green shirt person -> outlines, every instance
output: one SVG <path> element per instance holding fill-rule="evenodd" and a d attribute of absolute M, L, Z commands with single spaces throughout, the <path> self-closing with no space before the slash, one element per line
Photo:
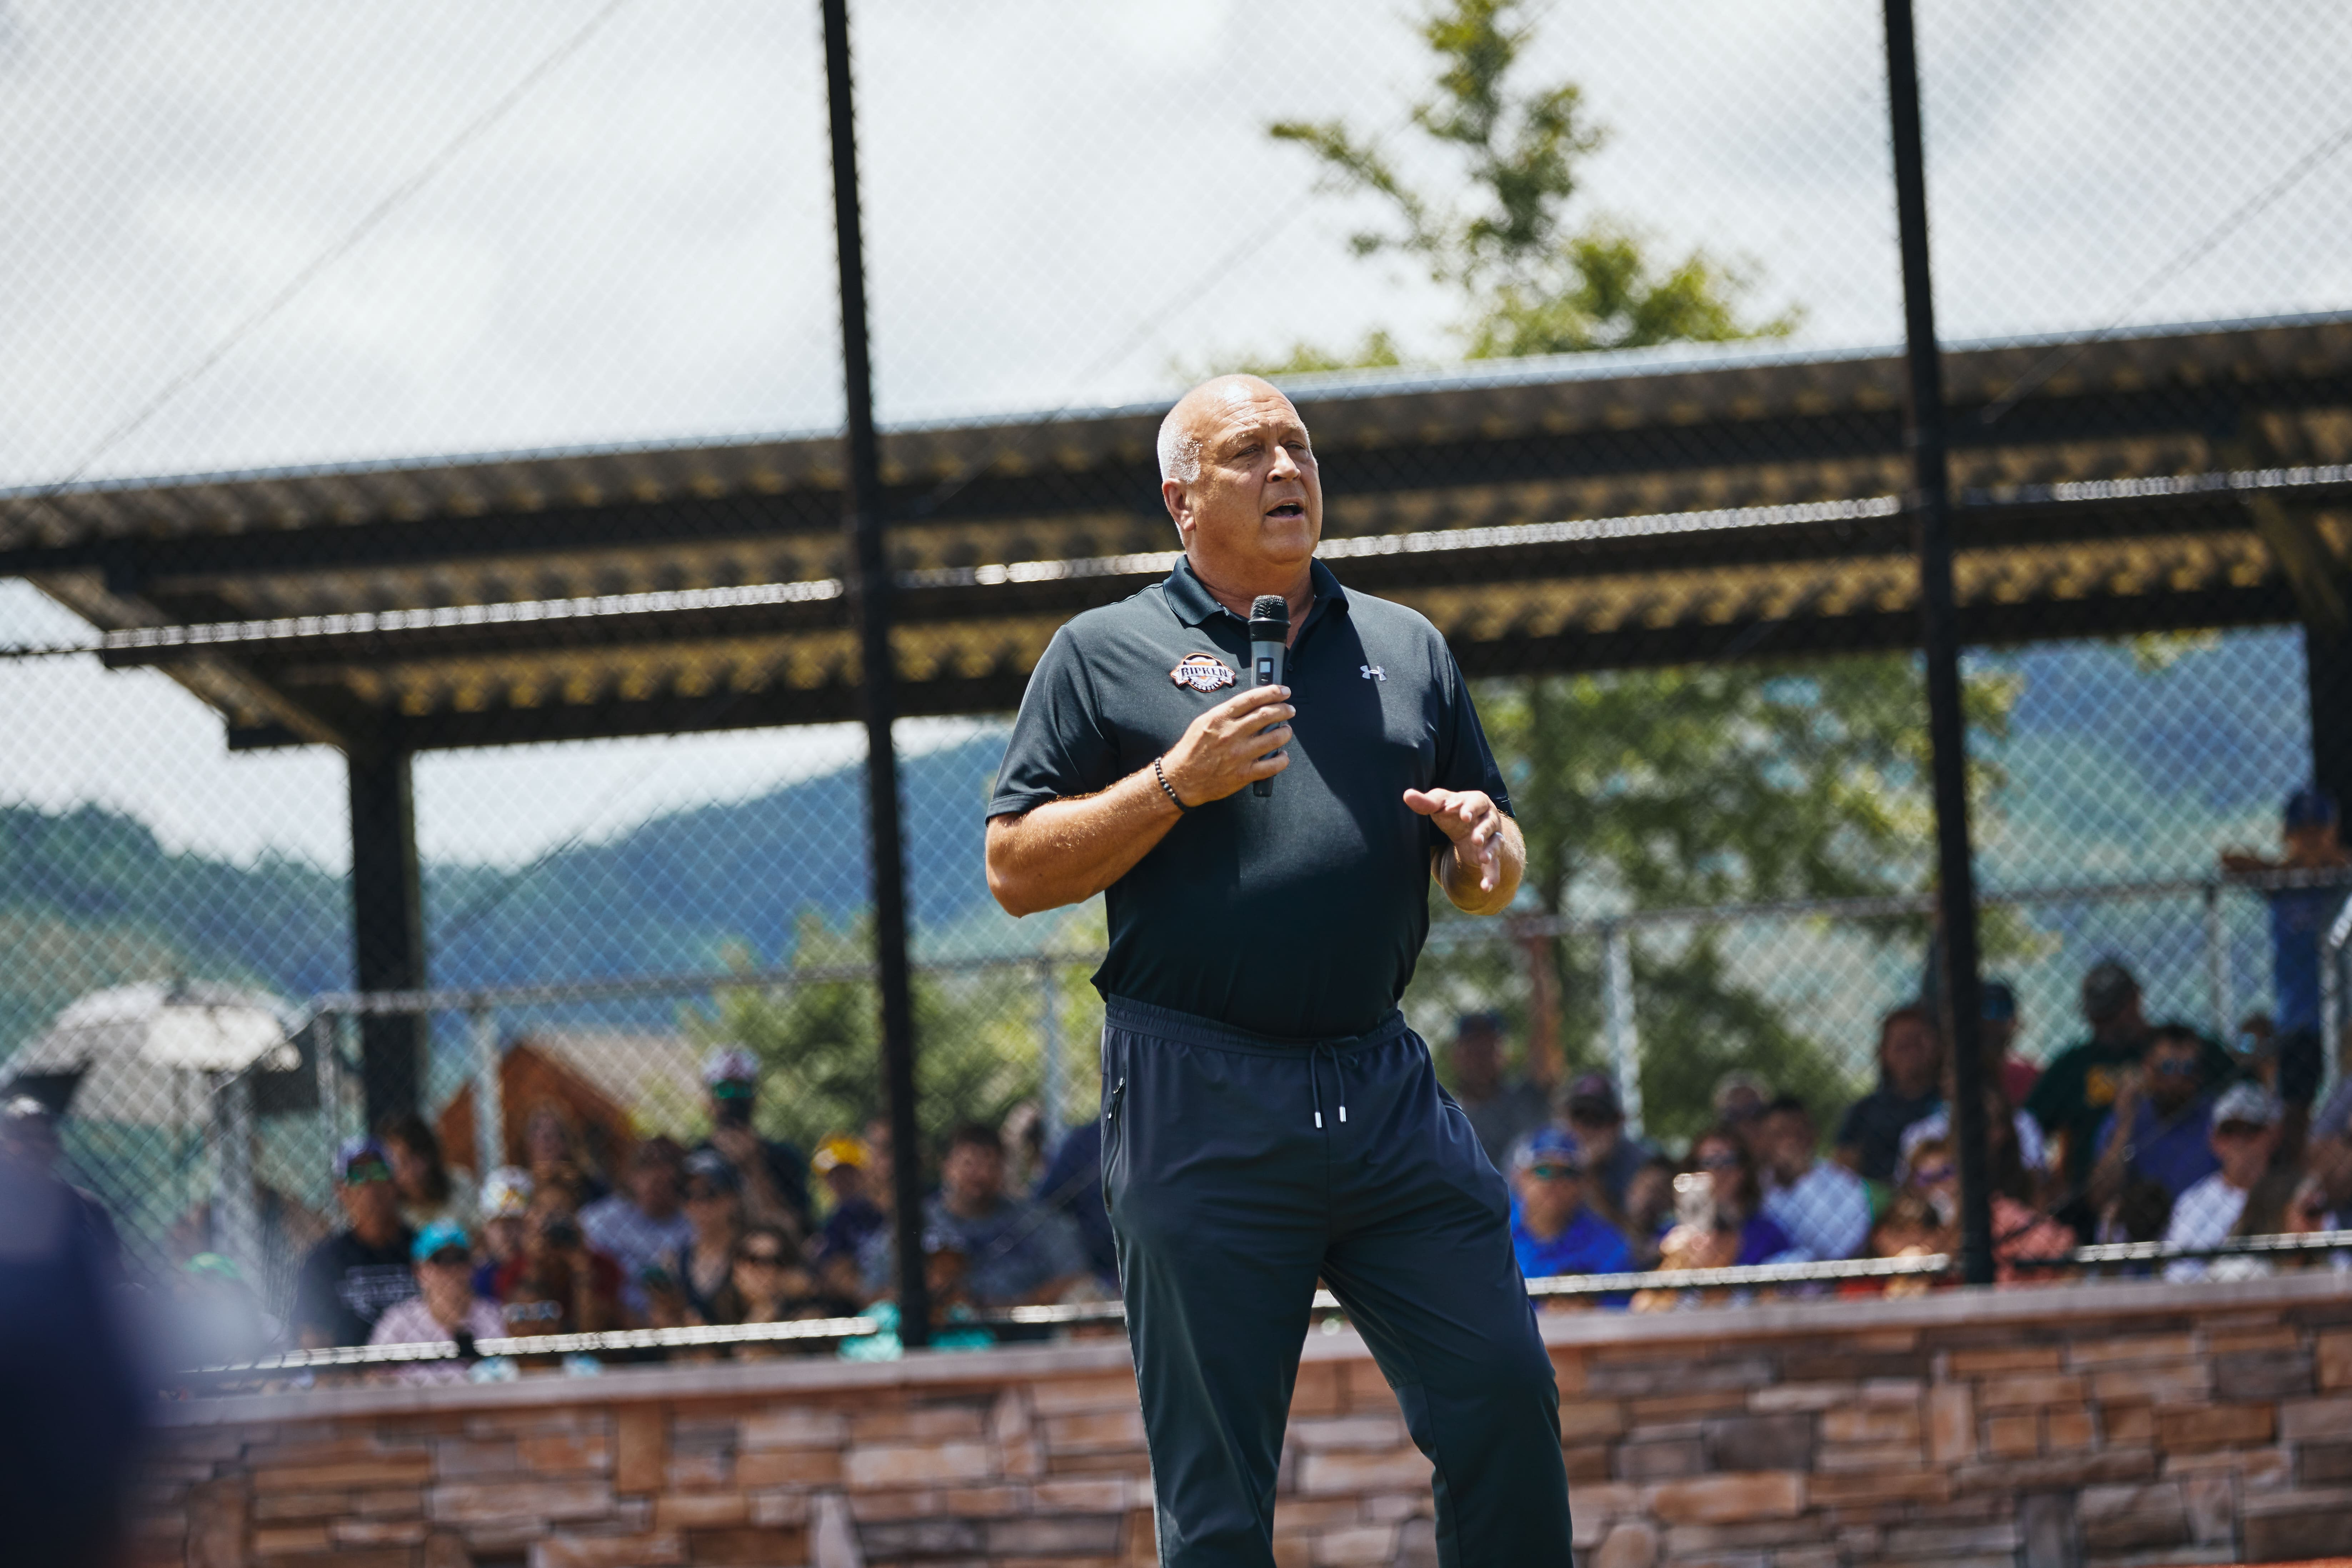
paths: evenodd
<path fill-rule="evenodd" d="M 2053 1141 L 2053 1163 L 2070 1190 L 2080 1191 L 2098 1157 L 2097 1132 L 2127 1082 L 2137 1073 L 2154 1028 L 2146 1016 L 2138 980 L 2122 961 L 2109 956 L 2087 972 L 2082 985 L 2082 1011 L 2092 1030 L 2091 1037 L 2062 1052 L 2043 1071 L 2023 1106 Z M 2218 1088 L 2235 1076 L 2235 1066 L 2221 1047 L 2200 1037 L 2203 1088 Z"/>

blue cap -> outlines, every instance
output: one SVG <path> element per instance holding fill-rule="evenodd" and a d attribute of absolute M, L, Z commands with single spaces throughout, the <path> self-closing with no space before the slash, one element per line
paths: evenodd
<path fill-rule="evenodd" d="M 383 1144 L 373 1137 L 359 1136 L 345 1140 L 339 1147 L 334 1160 L 333 1172 L 338 1183 L 348 1183 L 353 1166 L 364 1161 L 372 1161 L 383 1166 L 387 1180 L 391 1173 L 390 1159 Z"/>
<path fill-rule="evenodd" d="M 427 1261 L 436 1254 L 448 1247 L 454 1247 L 470 1251 L 470 1240 L 464 1227 L 452 1220 L 442 1218 L 428 1223 L 416 1235 L 412 1248 L 412 1258 L 417 1262 Z"/>
<path fill-rule="evenodd" d="M 1558 1163 L 1571 1166 L 1581 1172 L 1584 1162 L 1580 1144 L 1573 1135 L 1557 1127 L 1546 1126 L 1528 1134 L 1513 1148 L 1510 1163 L 1514 1170 L 1522 1170 L 1539 1163 Z"/>
<path fill-rule="evenodd" d="M 2289 830 L 2326 826 L 2339 821 L 2336 802 L 2327 792 L 2315 786 L 2298 790 L 2288 797 L 2283 810 L 2284 826 Z"/>

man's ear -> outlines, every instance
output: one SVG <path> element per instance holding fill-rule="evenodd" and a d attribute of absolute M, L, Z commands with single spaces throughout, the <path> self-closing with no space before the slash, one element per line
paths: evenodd
<path fill-rule="evenodd" d="M 1164 505 L 1179 531 L 1181 544 L 1188 548 L 1192 509 L 1185 487 L 1181 481 L 1171 479 L 1162 480 L 1161 492 Z"/>

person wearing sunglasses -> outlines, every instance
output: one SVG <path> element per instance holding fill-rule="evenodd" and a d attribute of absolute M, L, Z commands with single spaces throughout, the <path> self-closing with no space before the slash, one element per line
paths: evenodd
<path fill-rule="evenodd" d="M 334 1164 L 337 1198 L 344 1213 L 347 1226 L 313 1246 L 299 1268 L 294 1293 L 293 1323 L 299 1343 L 305 1349 L 366 1344 L 384 1310 L 416 1293 L 410 1260 L 415 1237 L 403 1220 L 392 1164 L 383 1146 L 373 1138 L 355 1138 L 339 1147 Z"/>
<path fill-rule="evenodd" d="M 2125 1077 L 2111 1111 L 2100 1129 L 2100 1153 L 2085 1189 L 2092 1208 L 2105 1214 L 2139 1183 L 2155 1186 L 2172 1203 L 2219 1168 L 2221 1163 L 2207 1135 L 2220 1089 L 2209 1084 L 2203 1062 L 2204 1042 L 2184 1025 L 2165 1025 L 2155 1030 L 2143 1054 L 2138 1072 Z"/>
<path fill-rule="evenodd" d="M 1629 1247 L 1622 1234 L 1594 1213 L 1585 1201 L 1586 1175 L 1582 1150 L 1574 1136 L 1555 1128 L 1542 1128 L 1521 1139 L 1509 1152 L 1512 1194 L 1510 1236 L 1522 1275 L 1527 1279 L 1626 1272 L 1633 1267 Z"/>
<path fill-rule="evenodd" d="M 472 1244 L 467 1231 L 454 1221 L 436 1220 L 416 1233 L 411 1249 L 418 1293 L 383 1310 L 367 1342 L 379 1345 L 496 1339 L 509 1332 L 499 1306 L 474 1292 Z M 402 1363 L 391 1374 L 396 1382 L 432 1383 L 464 1381 L 466 1365 L 457 1361 Z"/>
<path fill-rule="evenodd" d="M 1997 1187 L 1990 1194 L 1990 1225 L 1996 1284 L 2046 1283 L 2060 1279 L 2063 1270 L 2021 1267 L 2021 1260 L 2066 1257 L 2077 1242 L 2072 1229 Z M 1924 1205 L 1934 1229 L 1924 1240 L 1924 1250 L 1957 1256 L 1960 1247 L 1960 1194 L 1958 1146 L 1949 1133 L 1920 1141 L 1910 1155 L 1903 1184 L 1906 1193 L 1916 1196 Z"/>

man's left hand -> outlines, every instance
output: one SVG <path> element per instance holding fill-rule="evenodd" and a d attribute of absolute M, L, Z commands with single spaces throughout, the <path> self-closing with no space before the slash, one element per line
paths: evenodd
<path fill-rule="evenodd" d="M 1456 865 L 1465 873 L 1475 873 L 1478 893 L 1493 894 L 1503 881 L 1503 814 L 1486 792 L 1438 790 L 1406 790 L 1402 800 L 1414 812 L 1430 817 L 1450 840 Z"/>

